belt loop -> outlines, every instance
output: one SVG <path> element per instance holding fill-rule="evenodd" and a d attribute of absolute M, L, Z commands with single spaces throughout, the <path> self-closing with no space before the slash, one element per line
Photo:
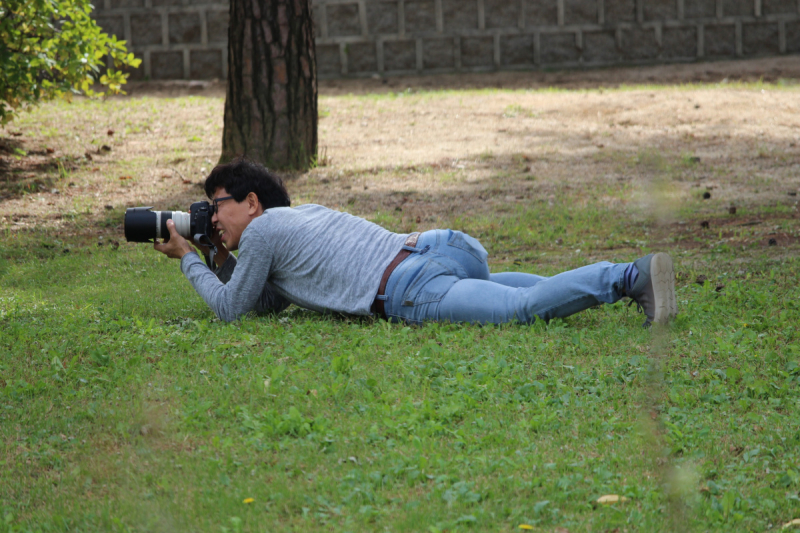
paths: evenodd
<path fill-rule="evenodd" d="M 423 254 L 430 250 L 430 245 L 427 245 L 423 248 L 412 247 L 410 246 L 405 245 L 401 248 L 412 253 L 416 253 Z"/>

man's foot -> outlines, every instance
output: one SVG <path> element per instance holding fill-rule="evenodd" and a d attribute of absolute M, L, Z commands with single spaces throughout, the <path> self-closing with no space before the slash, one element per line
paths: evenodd
<path fill-rule="evenodd" d="M 669 255 L 664 253 L 650 254 L 635 261 L 634 264 L 638 270 L 638 277 L 632 288 L 625 294 L 636 302 L 647 318 L 645 326 L 652 323 L 665 324 L 677 315 L 677 309 L 675 293 L 675 275 L 672 261 Z"/>

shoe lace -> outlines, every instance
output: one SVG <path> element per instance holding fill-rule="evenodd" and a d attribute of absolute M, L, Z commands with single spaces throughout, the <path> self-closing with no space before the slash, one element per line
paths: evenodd
<path fill-rule="evenodd" d="M 631 298 L 629 303 L 628 303 L 627 307 L 631 307 L 635 302 L 636 304 L 637 311 L 639 314 L 643 314 L 643 309 L 640 303 L 636 299 L 632 298 Z M 647 328 L 652 325 L 647 317 L 646 319 L 642 326 L 643 328 Z"/>
<path fill-rule="evenodd" d="M 631 307 L 635 302 L 637 309 L 637 313 L 642 314 L 643 313 L 643 309 L 640 303 L 636 299 L 632 298 L 631 298 L 629 303 L 628 303 L 627 307 Z"/>

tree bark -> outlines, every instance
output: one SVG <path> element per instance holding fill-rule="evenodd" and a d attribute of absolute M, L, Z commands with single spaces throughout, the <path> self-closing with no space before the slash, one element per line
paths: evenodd
<path fill-rule="evenodd" d="M 274 169 L 307 169 L 315 161 L 317 153 L 317 86 L 314 32 L 309 0 L 231 0 L 228 51 L 228 72 L 221 162 L 226 162 L 240 155 Z"/>

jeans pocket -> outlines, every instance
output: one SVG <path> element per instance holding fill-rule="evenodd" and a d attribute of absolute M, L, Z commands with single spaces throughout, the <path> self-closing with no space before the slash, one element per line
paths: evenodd
<path fill-rule="evenodd" d="M 462 250 L 470 254 L 480 262 L 486 262 L 488 256 L 488 252 L 484 248 L 477 239 L 459 231 L 453 231 L 448 241 L 448 245 Z"/>
<path fill-rule="evenodd" d="M 422 305 L 440 301 L 458 278 L 454 276 L 450 268 L 443 264 L 433 259 L 428 259 L 424 267 L 415 278 L 403 294 L 401 306 L 405 307 Z"/>

